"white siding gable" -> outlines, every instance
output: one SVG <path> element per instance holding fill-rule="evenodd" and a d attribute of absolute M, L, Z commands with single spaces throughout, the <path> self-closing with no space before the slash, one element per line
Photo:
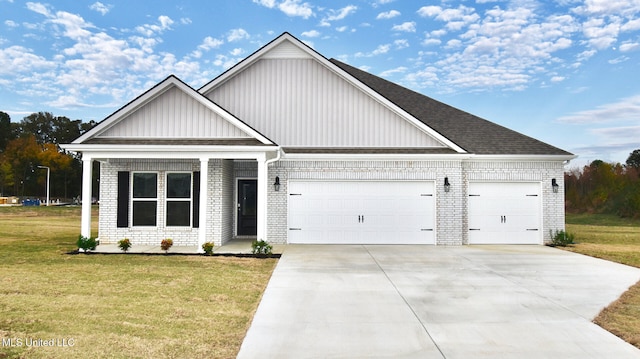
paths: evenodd
<path fill-rule="evenodd" d="M 103 138 L 138 138 L 142 137 L 149 138 L 195 138 L 218 138 L 222 139 L 239 138 L 246 138 L 250 136 L 211 109 L 177 87 L 173 86 L 123 118 L 96 137 Z"/>
<path fill-rule="evenodd" d="M 393 110 L 310 56 L 295 55 L 291 47 L 297 47 L 286 40 L 272 49 L 259 59 L 208 91 L 205 95 L 281 146 L 294 147 L 447 147 L 442 143 Z"/>

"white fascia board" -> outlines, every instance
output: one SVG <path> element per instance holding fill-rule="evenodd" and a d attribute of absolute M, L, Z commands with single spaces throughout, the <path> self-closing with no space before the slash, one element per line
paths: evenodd
<path fill-rule="evenodd" d="M 128 104 L 114 113 L 109 117 L 99 124 L 95 131 L 90 130 L 72 142 L 74 144 L 79 144 L 104 132 L 124 118 L 146 104 L 159 96 L 174 86 L 178 88 L 209 109 L 222 117 L 236 127 L 262 143 L 270 145 L 274 143 L 251 127 L 239 120 L 233 115 L 190 87 L 173 75 L 171 76 Z"/>
<path fill-rule="evenodd" d="M 504 161 L 511 162 L 534 161 L 569 161 L 576 158 L 576 155 L 474 155 L 471 159 L 474 161 Z"/>
<path fill-rule="evenodd" d="M 246 159 L 266 158 L 266 153 L 278 151 L 279 147 L 273 146 L 191 146 L 190 145 L 182 146 L 144 145 L 135 146 L 131 145 L 78 145 L 71 144 L 60 146 L 66 150 L 80 153 L 92 158 L 117 159 L 125 158 L 146 159 L 186 159 L 209 158 Z"/>
<path fill-rule="evenodd" d="M 473 155 L 464 153 L 456 154 L 365 154 L 329 154 L 325 153 L 311 154 L 291 154 L 283 153 L 281 161 L 294 160 L 327 161 L 350 161 L 369 160 L 392 161 L 402 161 L 407 160 L 411 161 L 424 160 L 436 161 L 434 160 L 451 161 L 462 161 L 472 159 Z"/>
<path fill-rule="evenodd" d="M 465 150 L 439 133 L 423 123 L 413 116 L 395 104 L 379 94 L 354 77 L 331 62 L 319 53 L 288 33 L 282 35 L 263 47 L 234 67 L 201 88 L 197 91 L 204 95 L 216 87 L 222 84 L 228 79 L 246 67 L 254 63 L 263 55 L 286 40 L 291 42 L 305 52 L 311 57 L 318 61 L 331 71 L 366 93 L 383 105 L 407 120 L 411 123 L 418 129 L 427 134 L 435 138 L 446 146 L 459 153 L 467 153 Z"/>

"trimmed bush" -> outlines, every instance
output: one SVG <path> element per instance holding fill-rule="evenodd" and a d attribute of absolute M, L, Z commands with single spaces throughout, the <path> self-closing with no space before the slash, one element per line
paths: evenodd
<path fill-rule="evenodd" d="M 86 252 L 97 249 L 96 248 L 98 243 L 97 242 L 95 237 L 85 237 L 81 235 L 79 235 L 77 242 L 77 244 L 78 248 L 84 250 L 82 251 Z"/>
<path fill-rule="evenodd" d="M 118 246 L 123 252 L 124 250 L 125 254 L 132 245 L 129 239 L 127 238 L 121 239 L 123 240 L 118 241 Z"/>
<path fill-rule="evenodd" d="M 560 247 L 564 247 L 575 243 L 575 235 L 571 233 L 566 232 L 562 230 L 556 230 L 555 233 L 551 231 L 550 232 L 552 240 L 549 246 L 556 247 L 556 246 Z"/>
<path fill-rule="evenodd" d="M 252 242 L 252 253 L 258 255 L 271 255 L 272 253 L 272 249 L 273 247 L 265 241 L 263 240 L 256 240 Z"/>
<path fill-rule="evenodd" d="M 212 255 L 214 247 L 214 243 L 211 242 L 207 242 L 203 244 L 202 247 L 205 253 L 205 255 Z"/>
<path fill-rule="evenodd" d="M 168 251 L 171 246 L 172 248 L 173 243 L 172 239 L 170 239 L 166 238 L 168 239 L 163 239 L 161 242 L 161 249 L 165 251 L 166 252 Z"/>

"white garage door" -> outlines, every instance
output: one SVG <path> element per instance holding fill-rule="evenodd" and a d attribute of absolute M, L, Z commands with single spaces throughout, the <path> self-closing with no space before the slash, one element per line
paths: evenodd
<path fill-rule="evenodd" d="M 435 244 L 434 211 L 434 182 L 387 182 L 377 181 L 373 182 L 325 181 L 291 181 L 289 185 L 288 218 L 288 243 L 367 244 Z"/>
<path fill-rule="evenodd" d="M 541 221 L 541 206 L 540 183 L 469 183 L 468 211 L 469 221 L 469 244 L 542 244 Z"/>

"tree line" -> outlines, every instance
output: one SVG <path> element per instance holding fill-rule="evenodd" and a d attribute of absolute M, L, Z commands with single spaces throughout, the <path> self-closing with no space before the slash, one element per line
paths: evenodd
<path fill-rule="evenodd" d="M 11 122 L 10 116 L 4 112 L 0 112 L 0 196 L 15 196 L 23 198 L 42 198 L 46 197 L 47 175 L 47 166 L 50 171 L 50 196 L 52 200 L 57 198 L 66 201 L 79 195 L 81 191 L 81 185 L 82 163 L 80 158 L 61 149 L 58 144 L 69 143 L 94 126 L 95 122 L 84 122 L 80 120 L 72 120 L 63 116 L 55 116 L 48 112 L 38 112 L 25 117 L 19 122 Z"/>
<path fill-rule="evenodd" d="M 602 213 L 615 214 L 622 217 L 635 218 L 640 218 L 640 149 L 635 149 L 629 156 L 625 164 L 615 163 L 608 163 L 597 159 L 581 169 L 574 169 L 565 173 L 566 211 L 576 213 Z"/>

